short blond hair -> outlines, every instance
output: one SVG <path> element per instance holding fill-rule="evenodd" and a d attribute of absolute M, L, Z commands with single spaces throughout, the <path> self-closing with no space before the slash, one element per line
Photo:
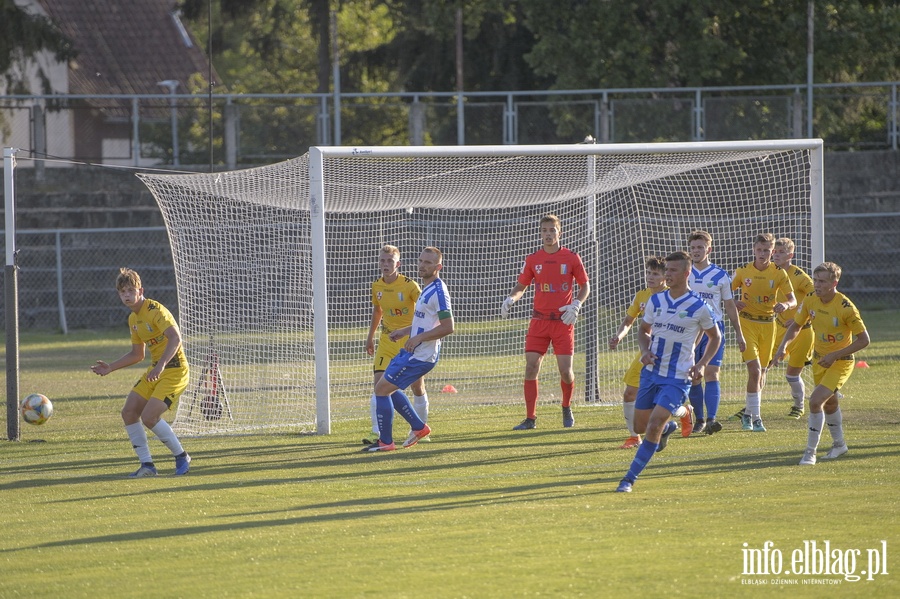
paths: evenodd
<path fill-rule="evenodd" d="M 775 240 L 775 247 L 782 247 L 789 253 L 793 254 L 795 250 L 795 244 L 790 238 L 782 237 Z"/>
<path fill-rule="evenodd" d="M 541 226 L 546 223 L 552 223 L 557 230 L 561 231 L 561 222 L 558 216 L 554 214 L 548 214 L 541 218 L 540 223 Z"/>
<path fill-rule="evenodd" d="M 757 243 L 768 243 L 775 244 L 775 236 L 771 233 L 759 233 L 754 239 L 754 245 Z"/>
<path fill-rule="evenodd" d="M 842 268 L 838 265 L 832 262 L 825 262 L 817 266 L 814 270 L 814 275 L 819 272 L 826 272 L 830 274 L 833 281 L 839 281 L 841 277 L 842 273 Z"/>
<path fill-rule="evenodd" d="M 132 287 L 135 289 L 141 289 L 142 285 L 141 278 L 137 272 L 127 267 L 121 267 L 118 275 L 116 279 L 116 289 L 120 291 L 127 287 Z"/>
<path fill-rule="evenodd" d="M 381 253 L 391 254 L 397 256 L 398 260 L 400 257 L 400 251 L 398 247 L 391 245 L 384 245 L 381 249 Z"/>
<path fill-rule="evenodd" d="M 711 246 L 712 239 L 711 235 L 707 232 L 703 230 L 695 230 L 690 233 L 688 240 L 689 245 L 693 241 L 698 240 L 702 240 Z"/>

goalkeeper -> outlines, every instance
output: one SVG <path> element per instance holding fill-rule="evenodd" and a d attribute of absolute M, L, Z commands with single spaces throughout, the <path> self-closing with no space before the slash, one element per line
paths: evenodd
<path fill-rule="evenodd" d="M 571 402 L 574 386 L 573 356 L 574 352 L 574 328 L 580 309 L 590 292 L 589 280 L 579 255 L 560 245 L 561 223 L 556 215 L 549 214 L 540 219 L 540 236 L 544 246 L 527 257 L 516 285 L 501 305 L 501 317 L 507 317 L 511 307 L 522 295 L 531 283 L 536 284 L 531 321 L 525 339 L 526 364 L 524 382 L 526 418 L 512 430 L 536 429 L 536 407 L 538 396 L 538 378 L 544 356 L 551 344 L 557 361 L 562 392 L 562 422 L 564 427 L 574 426 Z M 578 287 L 577 297 L 572 298 L 576 282 Z"/>

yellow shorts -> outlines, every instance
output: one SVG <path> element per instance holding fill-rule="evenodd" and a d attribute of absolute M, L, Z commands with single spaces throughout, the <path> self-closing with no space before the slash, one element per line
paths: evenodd
<path fill-rule="evenodd" d="M 746 348 L 742 354 L 742 360 L 746 363 L 758 359 L 763 368 L 767 367 L 772 358 L 774 351 L 775 323 L 751 320 L 741 317 L 740 322 L 742 331 L 746 344 Z"/>
<path fill-rule="evenodd" d="M 374 372 L 381 372 L 385 371 L 390 362 L 399 352 L 403 347 L 408 339 L 408 337 L 403 337 L 397 341 L 391 341 L 389 334 L 382 333 L 379 337 L 377 348 L 374 357 L 374 361 L 373 368 Z"/>
<path fill-rule="evenodd" d="M 786 363 L 790 366 L 796 368 L 802 368 L 809 363 L 812 357 L 814 338 L 814 334 L 811 327 L 800 328 L 798 336 L 788 345 L 786 355 Z M 777 323 L 774 347 L 779 347 L 786 333 L 787 328 L 779 323 Z"/>
<path fill-rule="evenodd" d="M 623 378 L 623 382 L 628 386 L 636 388 L 639 388 L 641 372 L 644 366 L 641 362 L 641 355 L 639 352 L 627 370 Z"/>
<path fill-rule="evenodd" d="M 830 368 L 825 368 L 817 363 L 815 359 L 813 361 L 813 379 L 816 386 L 821 385 L 832 391 L 837 391 L 847 382 L 855 366 L 854 358 L 848 359 L 840 359 L 835 361 Z"/>
<path fill-rule="evenodd" d="M 134 385 L 133 391 L 145 399 L 156 398 L 165 403 L 169 407 L 176 403 L 187 386 L 189 381 L 189 368 L 164 368 L 159 379 L 153 382 L 147 381 L 147 375 L 152 369 L 151 365 Z"/>

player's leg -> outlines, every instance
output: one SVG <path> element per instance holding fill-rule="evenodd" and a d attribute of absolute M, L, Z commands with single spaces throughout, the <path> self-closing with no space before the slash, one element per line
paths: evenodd
<path fill-rule="evenodd" d="M 788 416 L 799 419 L 804 413 L 805 385 L 801 375 L 804 367 L 810 363 L 811 356 L 814 339 L 814 333 L 809 325 L 801 329 L 798 335 L 787 348 L 788 356 L 785 377 L 791 389 L 792 405 Z"/>
<path fill-rule="evenodd" d="M 429 409 L 429 405 L 427 393 L 425 385 L 424 377 L 421 377 L 413 382 L 410 387 L 413 393 L 413 406 L 420 419 L 424 422 L 428 422 Z"/>
<path fill-rule="evenodd" d="M 560 376 L 562 415 L 562 425 L 566 428 L 574 427 L 575 422 L 571 406 L 571 401 L 573 396 L 575 376 L 573 365 L 573 358 L 575 346 L 574 341 L 574 326 L 566 325 L 561 322 L 552 322 L 553 334 L 552 343 Z"/>
<path fill-rule="evenodd" d="M 188 382 L 188 370 L 184 369 L 166 368 L 156 382 L 154 389 L 140 417 L 143 422 L 171 452 L 175 459 L 175 475 L 182 475 L 188 472 L 191 459 L 167 421 L 161 416 L 176 403 L 187 386 Z"/>
<path fill-rule="evenodd" d="M 384 370 L 373 372 L 373 391 L 370 400 L 370 411 L 371 429 L 373 434 L 377 438 L 379 434 L 378 424 L 376 396 L 374 392 L 374 387 L 382 377 Z M 364 439 L 364 444 L 368 445 L 372 443 L 371 441 L 366 443 L 367 439 Z"/>
<path fill-rule="evenodd" d="M 827 400 L 833 396 L 833 391 L 822 385 L 817 385 L 810 396 L 810 412 L 808 418 L 808 436 L 806 449 L 800 461 L 800 465 L 814 465 L 816 462 L 816 452 L 820 439 L 825 420 L 825 416 L 823 407 Z"/>
<path fill-rule="evenodd" d="M 703 431 L 705 427 L 705 420 L 703 379 L 691 380 L 691 386 L 688 395 L 689 400 L 694 412 L 695 418 L 694 432 L 698 433 Z M 706 349 L 708 342 L 708 338 L 705 334 L 701 334 L 699 340 L 694 349 L 694 358 L 695 362 L 699 361 Z"/>
<path fill-rule="evenodd" d="M 640 360 L 640 354 L 637 354 L 630 365 L 623 378 L 625 384 L 625 388 L 623 394 L 623 412 L 629 436 L 619 448 L 623 449 L 627 449 L 635 447 L 639 445 L 641 441 L 640 437 L 635 428 L 635 402 L 637 395 L 640 382 L 643 365 Z"/>
<path fill-rule="evenodd" d="M 722 426 L 717 420 L 718 411 L 721 398 L 721 389 L 719 379 L 720 369 L 724 360 L 725 346 L 724 322 L 719 321 L 718 325 L 721 335 L 721 342 L 717 351 L 704 372 L 704 394 L 703 401 L 706 412 L 705 424 L 700 428 L 709 434 L 713 434 L 720 431 Z"/>
<path fill-rule="evenodd" d="M 547 322 L 532 319 L 525 341 L 525 357 L 526 361 L 524 381 L 524 396 L 526 408 L 526 419 L 516 426 L 512 430 L 526 430 L 536 428 L 536 406 L 538 398 L 538 378 L 544 356 L 550 345 L 551 337 L 548 331 Z"/>
<path fill-rule="evenodd" d="M 145 392 L 149 393 L 149 385 L 143 377 L 127 397 L 121 413 L 127 434 L 134 450 L 141 464 L 140 468 L 130 476 L 132 477 L 151 476 L 156 475 L 156 470 L 149 447 L 146 432 L 141 421 L 141 415 L 148 400 L 140 394 L 140 386 L 146 387 Z"/>
<path fill-rule="evenodd" d="M 827 370 L 820 384 L 830 389 L 834 389 L 834 394 L 823 403 L 822 408 L 824 415 L 825 423 L 833 441 L 831 450 L 822 459 L 834 459 L 848 452 L 848 448 L 844 438 L 844 433 L 842 423 L 842 414 L 839 403 L 840 398 L 839 389 L 846 383 L 854 368 L 854 360 L 838 360 Z"/>
<path fill-rule="evenodd" d="M 373 444 L 365 448 L 364 451 L 387 451 L 395 449 L 392 433 L 393 427 L 393 416 L 394 410 L 391 395 L 398 390 L 398 386 L 392 383 L 387 377 L 387 373 L 393 369 L 395 362 L 400 356 L 392 361 L 384 375 L 379 379 L 374 388 L 374 394 L 376 398 L 376 414 L 379 437 Z"/>

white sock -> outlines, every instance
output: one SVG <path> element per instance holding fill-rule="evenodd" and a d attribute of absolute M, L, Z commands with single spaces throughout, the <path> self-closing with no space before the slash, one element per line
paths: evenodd
<path fill-rule="evenodd" d="M 173 456 L 177 456 L 184 452 L 184 450 L 179 440 L 167 421 L 160 419 L 156 425 L 151 430 L 168 449 L 172 452 Z"/>
<path fill-rule="evenodd" d="M 373 434 L 378 435 L 380 434 L 380 430 L 378 425 L 376 403 L 376 396 L 373 394 L 370 401 L 370 413 L 372 425 L 372 430 Z"/>
<path fill-rule="evenodd" d="M 842 425 L 842 414 L 839 407 L 838 410 L 831 414 L 825 414 L 825 422 L 836 446 L 844 445 L 845 443 Z"/>
<path fill-rule="evenodd" d="M 634 429 L 634 424 L 635 402 L 623 402 L 623 410 L 627 428 L 630 437 L 638 436 Z"/>
<path fill-rule="evenodd" d="M 810 450 L 815 451 L 819 443 L 820 438 L 825 419 L 825 415 L 821 412 L 817 413 L 810 412 L 808 419 L 808 441 L 807 448 Z"/>
<path fill-rule="evenodd" d="M 754 393 L 746 393 L 746 413 L 749 414 L 752 420 L 760 418 L 761 408 L 761 394 L 758 392 Z"/>
<path fill-rule="evenodd" d="M 152 457 L 148 445 L 147 436 L 143 424 L 140 422 L 124 426 L 126 431 L 132 444 L 134 450 L 141 463 L 152 463 Z"/>
<path fill-rule="evenodd" d="M 416 413 L 423 422 L 428 423 L 429 405 L 427 393 L 420 396 L 414 394 L 414 404 L 413 406 Z"/>
<path fill-rule="evenodd" d="M 676 418 L 681 418 L 685 416 L 687 412 L 687 407 L 684 405 L 682 405 L 673 412 L 673 417 Z"/>
<path fill-rule="evenodd" d="M 802 410 L 804 406 L 805 389 L 805 385 L 800 375 L 784 375 L 791 388 L 791 394 L 794 401 L 794 406 Z"/>

